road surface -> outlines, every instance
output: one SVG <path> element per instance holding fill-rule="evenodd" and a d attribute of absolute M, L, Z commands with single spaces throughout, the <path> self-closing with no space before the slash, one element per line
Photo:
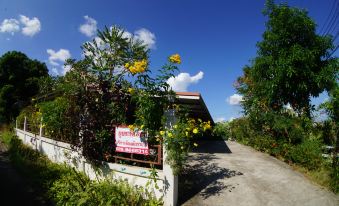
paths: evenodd
<path fill-rule="evenodd" d="M 192 206 L 206 205 L 221 206 L 289 206 L 307 205 L 308 206 L 339 206 L 339 196 L 332 193 L 311 182 L 300 173 L 293 170 L 290 166 L 279 160 L 248 147 L 232 141 L 206 141 L 201 143 L 198 150 L 190 154 L 189 160 L 183 175 L 179 177 L 179 205 Z"/>

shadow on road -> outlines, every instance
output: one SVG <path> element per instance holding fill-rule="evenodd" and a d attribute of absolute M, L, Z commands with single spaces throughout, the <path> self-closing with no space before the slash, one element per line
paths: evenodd
<path fill-rule="evenodd" d="M 208 153 L 212 154 L 219 153 L 232 153 L 228 146 L 227 145 L 225 141 L 221 140 L 219 141 L 199 141 L 198 144 L 199 146 L 191 151 L 194 153 Z"/>
<path fill-rule="evenodd" d="M 220 159 L 213 153 L 232 153 L 224 141 L 207 141 L 205 142 L 200 142 L 199 148 L 194 151 L 189 157 L 188 162 L 179 178 L 179 205 L 184 203 L 191 198 L 199 193 L 200 196 L 204 199 L 206 199 L 211 196 L 219 195 L 222 190 L 229 190 L 230 193 L 235 187 L 232 185 L 228 185 L 221 181 L 222 179 L 229 178 L 239 175 L 243 175 L 241 172 L 225 168 L 219 167 L 217 163 Z"/>

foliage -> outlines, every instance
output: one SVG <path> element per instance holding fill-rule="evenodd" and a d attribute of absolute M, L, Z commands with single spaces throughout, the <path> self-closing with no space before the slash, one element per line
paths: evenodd
<path fill-rule="evenodd" d="M 26 107 L 22 110 L 17 118 L 17 120 L 18 128 L 22 128 L 23 130 L 25 118 L 26 116 L 26 130 L 36 134 L 39 134 L 40 130 L 42 113 L 39 110 L 36 106 L 30 106 L 32 105 Z"/>
<path fill-rule="evenodd" d="M 330 51 L 333 47 L 333 39 L 329 36 L 321 36 L 316 34 L 316 25 L 312 19 L 308 16 L 306 11 L 290 7 L 286 4 L 275 5 L 273 1 L 269 1 L 264 13 L 268 18 L 266 25 L 266 30 L 263 35 L 263 40 L 257 44 L 258 49 L 257 54 L 253 61 L 252 65 L 244 67 L 244 75 L 238 79 L 237 89 L 239 93 L 244 96 L 242 104 L 246 114 L 254 115 L 258 115 L 269 112 L 279 112 L 288 104 L 300 115 L 302 114 L 310 117 L 310 112 L 312 108 L 310 104 L 310 96 L 317 96 L 324 90 L 330 90 L 335 84 L 338 65 L 338 59 L 328 56 Z"/>
<path fill-rule="evenodd" d="M 168 104 L 168 97 L 171 93 L 166 82 L 177 68 L 175 64 L 171 61 L 162 68 L 156 77 L 150 77 L 151 73 L 149 67 L 148 54 L 149 52 L 143 44 L 132 37 L 126 39 L 123 29 L 117 27 L 113 27 L 98 33 L 98 38 L 84 44 L 83 48 L 85 59 L 79 61 L 71 60 L 67 63 L 72 67 L 71 71 L 66 74 L 64 84 L 64 94 L 67 99 L 73 99 L 79 109 L 74 109 L 71 111 L 79 111 L 79 131 L 81 131 L 81 141 L 78 141 L 78 145 L 82 150 L 84 156 L 88 159 L 94 161 L 103 160 L 103 154 L 114 152 L 113 142 L 114 136 L 114 127 L 120 125 L 133 124 L 141 128 L 152 137 L 161 126 L 162 118 L 164 111 Z"/>
<path fill-rule="evenodd" d="M 160 201 L 156 199 L 153 195 L 146 190 L 140 187 L 135 186 L 131 187 L 127 181 L 123 180 L 109 179 L 99 180 L 99 182 L 90 181 L 85 175 L 73 171 L 68 175 L 62 177 L 53 183 L 50 193 L 53 194 L 53 198 L 57 205 L 91 205 L 95 206 L 100 205 L 147 205 L 154 206 L 158 205 L 162 205 Z"/>
<path fill-rule="evenodd" d="M 46 65 L 36 60 L 29 59 L 26 55 L 20 52 L 15 51 L 11 51 L 6 53 L 0 57 L 0 122 L 8 122 L 14 119 L 19 113 L 21 109 L 27 105 L 30 101 L 32 96 L 36 95 L 38 93 L 39 85 L 39 79 L 42 77 L 48 76 L 48 71 Z"/>
<path fill-rule="evenodd" d="M 163 142 L 164 147 L 165 147 L 167 152 L 167 156 L 165 161 L 170 165 L 175 175 L 179 174 L 182 170 L 184 164 L 187 159 L 188 153 L 192 146 L 192 141 L 195 137 L 200 136 L 205 132 L 211 129 L 210 121 L 205 122 L 200 119 L 196 120 L 190 117 L 186 114 L 181 111 L 183 110 L 177 107 L 176 115 L 178 118 L 175 125 L 167 127 L 160 131 L 158 136 L 159 140 Z M 193 146 L 197 147 L 198 145 L 197 143 L 193 143 Z"/>
<path fill-rule="evenodd" d="M 75 104 L 75 102 L 69 100 L 64 97 L 58 97 L 52 101 L 48 101 L 40 103 L 38 107 L 41 112 L 42 120 L 42 125 L 45 130 L 45 135 L 49 136 L 53 136 L 53 138 L 60 140 L 69 142 L 73 140 L 77 140 L 79 137 L 79 108 Z"/>
<path fill-rule="evenodd" d="M 322 160 L 321 152 L 322 145 L 320 141 L 315 139 L 308 139 L 303 142 L 302 143 L 292 147 L 288 155 L 288 156 L 293 162 L 312 170 L 320 167 L 323 161 Z"/>
<path fill-rule="evenodd" d="M 229 127 L 230 122 L 218 122 L 220 123 L 216 123 L 216 124 L 213 128 L 213 135 L 219 137 L 221 137 L 226 140 L 230 138 L 231 137 L 230 126 Z"/>
<path fill-rule="evenodd" d="M 71 69 L 64 77 L 54 78 L 46 78 L 42 80 L 43 84 L 40 88 L 41 96 L 35 102 L 36 111 L 32 111 L 41 114 L 45 132 L 54 138 L 70 142 L 78 148 L 86 159 L 95 163 L 100 163 L 107 155 L 115 153 L 114 140 L 115 127 L 121 125 L 130 125 L 130 129 L 142 129 L 148 136 L 148 143 L 153 144 L 157 143 L 156 137 L 164 123 L 164 112 L 168 109 L 173 107 L 174 93 L 166 82 L 174 73 L 181 62 L 180 54 L 175 54 L 169 57 L 167 63 L 152 77 L 149 62 L 149 51 L 144 44 L 133 37 L 126 37 L 122 28 L 114 26 L 109 29 L 105 28 L 102 32 L 98 31 L 98 37 L 91 42 L 87 42 L 82 46 L 84 59 L 78 61 L 74 60 L 66 60 Z M 169 161 L 176 171 L 183 163 L 188 151 L 190 142 L 187 140 L 206 127 L 210 127 L 210 124 L 201 122 L 193 124 L 188 118 L 180 120 L 178 125 L 190 127 L 192 131 L 187 131 L 188 135 L 183 131 L 175 129 L 171 132 L 176 133 L 174 138 L 165 138 L 161 140 L 167 145 Z M 24 116 L 26 113 L 19 116 Z"/>
<path fill-rule="evenodd" d="M 50 205 L 74 205 L 150 205 L 154 206 L 158 205 L 162 205 L 161 201 L 156 199 L 153 194 L 142 188 L 134 186 L 130 186 L 127 181 L 123 180 L 104 179 L 98 182 L 89 180 L 87 176 L 82 173 L 76 172 L 74 169 L 64 165 L 53 163 L 45 156 L 31 149 L 30 147 L 23 145 L 21 141 L 14 136 L 12 132 L 7 132 L 0 135 L 9 148 L 9 152 L 11 160 L 18 169 L 34 184 L 39 188 L 42 188 L 41 194 L 45 194 L 45 199 L 55 202 Z"/>
<path fill-rule="evenodd" d="M 229 125 L 229 128 L 231 137 L 240 143 L 251 146 L 260 151 L 265 152 L 273 156 L 280 158 L 307 175 L 313 180 L 318 183 L 329 188 L 336 193 L 338 192 L 338 168 L 332 166 L 321 156 L 323 144 L 321 140 L 322 136 L 316 131 L 322 128 L 316 125 L 309 129 L 310 131 L 303 137 L 301 142 L 291 142 L 284 138 L 278 138 L 269 133 L 258 131 L 252 124 L 248 117 L 244 117 L 233 120 Z M 302 122 L 296 122 L 293 124 L 299 124 Z"/>
<path fill-rule="evenodd" d="M 231 134 L 236 140 L 260 150 L 283 159 L 288 162 L 297 164 L 310 170 L 314 170 L 320 167 L 324 167 L 321 152 L 322 142 L 318 140 L 321 134 L 311 118 L 311 112 L 315 109 L 310 103 L 311 96 L 316 97 L 325 90 L 333 92 L 337 86 L 338 68 L 338 58 L 330 57 L 330 51 L 334 48 L 332 36 L 321 36 L 316 34 L 316 24 L 308 15 L 306 11 L 291 7 L 286 4 L 275 4 L 273 0 L 266 0 L 266 7 L 263 12 L 268 18 L 266 25 L 266 30 L 263 35 L 263 40 L 257 43 L 257 55 L 249 66 L 245 66 L 243 70 L 244 74 L 240 77 L 235 85 L 236 89 L 243 97 L 242 105 L 246 116 L 234 121 L 230 125 Z M 335 114 L 331 103 L 326 106 L 330 114 Z M 332 129 L 326 131 L 331 134 Z"/>

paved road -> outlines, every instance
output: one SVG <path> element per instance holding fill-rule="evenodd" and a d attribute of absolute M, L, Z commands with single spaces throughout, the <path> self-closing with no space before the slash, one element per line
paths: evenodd
<path fill-rule="evenodd" d="M 35 188 L 31 186 L 25 177 L 21 176 L 13 167 L 10 163 L 9 159 L 8 154 L 4 145 L 0 142 L 0 206 L 32 206 L 51 205 L 47 202 L 40 196 L 43 196 L 38 193 L 39 188 Z"/>
<path fill-rule="evenodd" d="M 267 205 L 272 206 L 297 206 L 301 205 L 314 206 L 339 206 L 339 195 L 336 195 L 312 183 L 301 174 L 293 170 L 286 164 L 268 155 L 259 152 L 249 147 L 234 142 L 214 141 L 200 143 L 199 150 L 192 153 L 189 158 L 189 164 L 186 168 L 184 173 L 179 179 L 180 184 L 179 189 L 179 203 L 186 206 L 192 206 L 207 205 L 220 206 L 224 205 L 231 206 L 263 206 Z"/>

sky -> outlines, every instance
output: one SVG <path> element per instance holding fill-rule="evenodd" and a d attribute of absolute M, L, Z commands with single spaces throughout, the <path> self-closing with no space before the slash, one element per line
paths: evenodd
<path fill-rule="evenodd" d="M 96 37 L 96 29 L 102 30 L 106 26 L 118 25 L 124 28 L 128 33 L 145 42 L 151 50 L 150 56 L 150 66 L 152 70 L 157 70 L 164 64 L 169 56 L 176 53 L 180 54 L 182 62 L 179 67 L 180 72 L 176 73 L 176 77 L 170 80 L 173 89 L 180 91 L 200 92 L 212 116 L 215 121 L 228 120 L 242 116 L 240 104 L 241 98 L 232 85 L 242 73 L 242 68 L 249 63 L 256 55 L 256 43 L 262 40 L 262 35 L 265 30 L 265 23 L 267 19 L 261 14 L 266 0 L 239 0 L 235 1 L 225 0 L 184 0 L 173 0 L 169 1 L 153 0 L 104 0 L 98 1 L 32 0 L 0 0 L 0 55 L 13 50 L 21 51 L 29 57 L 46 63 L 51 75 L 63 75 L 69 68 L 63 66 L 64 60 L 68 58 L 82 59 L 82 51 L 80 47 L 84 42 L 89 41 Z M 306 9 L 311 17 L 318 25 L 317 30 L 319 34 L 326 28 L 327 19 L 336 0 L 289 0 L 288 5 Z M 313 99 L 315 105 L 327 99 L 327 94 L 321 94 L 319 98 Z M 332 34 L 338 31 L 336 27 Z M 339 56 L 337 51 L 333 56 Z"/>

